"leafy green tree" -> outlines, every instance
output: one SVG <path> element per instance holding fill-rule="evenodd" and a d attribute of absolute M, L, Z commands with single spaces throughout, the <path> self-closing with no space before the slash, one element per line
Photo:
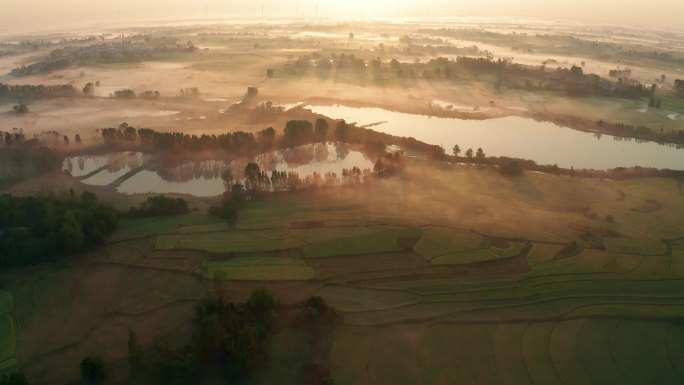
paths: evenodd
<path fill-rule="evenodd" d="M 139 373 L 145 366 L 145 361 L 144 352 L 137 339 L 137 335 L 133 330 L 129 330 L 128 341 L 128 359 L 130 363 L 133 370 Z"/>
<path fill-rule="evenodd" d="M 66 251 L 72 253 L 80 250 L 83 246 L 85 237 L 82 230 L 81 225 L 76 218 L 76 216 L 73 210 L 68 210 L 65 215 L 59 235 Z"/>
<path fill-rule="evenodd" d="M 103 383 L 108 376 L 108 367 L 101 354 L 93 357 L 87 356 L 81 361 L 80 366 L 81 375 L 84 382 L 97 385 Z"/>
<path fill-rule="evenodd" d="M 29 383 L 24 373 L 20 369 L 12 372 L 3 374 L 0 378 L 0 385 L 28 385 Z"/>
<path fill-rule="evenodd" d="M 245 304 L 247 310 L 253 315 L 264 331 L 266 330 L 270 330 L 275 313 L 277 302 L 271 293 L 264 288 L 257 288 L 252 292 L 250 297 Z"/>
<path fill-rule="evenodd" d="M 461 149 L 459 145 L 457 143 L 453 148 L 453 155 L 457 157 L 458 157 L 461 152 Z"/>
<path fill-rule="evenodd" d="M 486 156 L 482 148 L 478 148 L 476 152 L 476 158 L 480 160 L 484 160 L 486 157 Z"/>
<path fill-rule="evenodd" d="M 473 152 L 472 148 L 469 148 L 466 152 L 465 154 L 468 159 L 469 157 L 469 159 L 473 157 Z"/>

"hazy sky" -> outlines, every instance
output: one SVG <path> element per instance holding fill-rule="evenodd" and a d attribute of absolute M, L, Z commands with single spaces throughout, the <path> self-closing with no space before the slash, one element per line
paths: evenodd
<path fill-rule="evenodd" d="M 565 18 L 607 23 L 651 25 L 684 29 L 681 19 L 684 12 L 684 0 L 460 0 L 308 0 L 264 0 L 265 17 L 314 17 L 317 3 L 320 16 L 329 17 L 338 15 L 345 18 L 372 17 L 479 16 L 514 16 L 540 18 Z M 33 28 L 45 29 L 75 24 L 94 24 L 110 21 L 127 21 L 175 18 L 195 18 L 204 17 L 206 7 L 210 16 L 260 18 L 262 1 L 256 0 L 0 0 L 0 31 L 5 33 Z"/>

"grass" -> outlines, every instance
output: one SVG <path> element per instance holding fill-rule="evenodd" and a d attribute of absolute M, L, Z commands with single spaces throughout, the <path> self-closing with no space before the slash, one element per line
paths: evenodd
<path fill-rule="evenodd" d="M 14 324 L 12 318 L 9 314 L 0 315 L 0 363 L 11 359 L 14 355 L 15 345 L 16 341 L 16 337 L 14 328 Z"/>
<path fill-rule="evenodd" d="M 576 384 L 588 385 L 592 385 L 592 381 L 586 374 L 578 358 L 576 350 L 576 342 L 586 319 L 577 319 L 557 323 L 553 329 L 549 339 L 549 355 L 558 376 L 565 382 Z"/>
<path fill-rule="evenodd" d="M 547 322 L 543 323 L 530 323 L 523 334 L 521 348 L 523 357 L 525 361 L 530 378 L 533 384 L 556 385 L 563 385 L 556 372 L 549 354 L 549 340 L 552 332 L 555 326 L 554 322 Z"/>
<path fill-rule="evenodd" d="M 308 337 L 304 331 L 288 327 L 280 330 L 268 339 L 268 364 L 256 373 L 254 380 L 256 384 L 270 385 L 275 383 L 287 385 L 289 384 L 296 385 L 300 383 L 300 368 L 302 364 L 306 362 L 311 353 L 310 345 L 308 342 Z"/>
<path fill-rule="evenodd" d="M 258 281 L 281 281 L 304 280 L 314 279 L 315 271 L 300 260 L 288 258 L 269 258 L 241 257 L 222 261 L 209 261 L 203 264 L 202 271 L 203 275 L 208 278 L 217 276 L 229 280 Z"/>
<path fill-rule="evenodd" d="M 667 350 L 667 352 L 673 367 L 681 379 L 684 375 L 684 327 L 680 324 L 672 324 L 667 333 L 665 343 Z"/>
<path fill-rule="evenodd" d="M 559 245 L 543 244 L 534 244 L 532 248 L 526 258 L 529 265 L 535 265 L 540 263 L 549 262 L 553 260 L 555 255 L 564 247 Z"/>
<path fill-rule="evenodd" d="M 13 308 L 14 304 L 13 298 L 11 294 L 10 293 L 6 291 L 0 290 L 0 314 L 6 314 L 11 312 Z"/>
<path fill-rule="evenodd" d="M 225 222 L 219 218 L 202 213 L 190 213 L 190 214 L 178 216 L 169 216 L 145 218 L 125 218 L 119 221 L 118 225 L 119 229 L 109 238 L 108 242 L 114 242 L 138 238 L 142 238 L 173 231 L 180 231 L 184 226 L 189 233 L 196 226 L 210 226 L 225 227 Z"/>
<path fill-rule="evenodd" d="M 372 236 L 376 234 L 401 231 L 403 228 L 396 226 L 355 226 L 351 227 L 319 228 L 291 230 L 292 235 L 305 241 L 311 243 L 316 243 L 335 240 L 369 236 Z"/>
<path fill-rule="evenodd" d="M 398 244 L 399 237 L 416 237 L 421 235 L 420 229 L 412 228 L 398 228 L 368 235 L 364 235 L 353 237 L 336 239 L 309 244 L 302 247 L 305 256 L 309 258 L 318 258 L 338 256 L 380 253 L 395 252 L 404 249 Z"/>
<path fill-rule="evenodd" d="M 439 384 L 465 383 L 486 384 L 500 384 L 492 343 L 492 335 L 496 326 L 492 324 L 483 324 L 479 325 L 436 325 L 427 329 L 422 342 L 418 360 L 425 382 Z"/>
<path fill-rule="evenodd" d="M 604 243 L 606 250 L 622 253 L 638 255 L 661 255 L 665 253 L 667 249 L 666 244 L 662 241 L 651 239 L 618 238 L 605 238 Z"/>
<path fill-rule="evenodd" d="M 18 366 L 18 362 L 15 358 L 11 358 L 0 363 L 0 374 L 4 372 L 5 371 L 9 371 L 14 368 Z"/>
<path fill-rule="evenodd" d="M 420 298 L 416 295 L 402 291 L 366 289 L 352 287 L 338 286 L 326 286 L 316 293 L 336 308 L 344 312 L 351 312 L 372 311 L 400 307 L 417 303 Z"/>
<path fill-rule="evenodd" d="M 434 265 L 450 265 L 467 264 L 509 258 L 518 254 L 523 248 L 525 244 L 517 243 L 513 243 L 508 249 L 501 249 L 493 247 L 486 249 L 480 249 L 450 254 L 443 255 L 433 258 L 430 262 Z"/>
<path fill-rule="evenodd" d="M 17 364 L 13 357 L 14 357 L 16 338 L 14 321 L 11 315 L 14 305 L 13 297 L 9 292 L 0 290 L 0 372 Z"/>
<path fill-rule="evenodd" d="M 232 231 L 212 233 L 183 234 L 171 235 L 161 235 L 157 237 L 157 249 L 164 250 L 172 249 L 187 250 L 193 250 L 218 253 L 237 252 L 263 252 L 267 251 L 291 249 L 299 247 L 303 245 L 302 241 L 295 238 L 290 238 L 285 229 L 277 229 L 273 230 L 241 231 Z"/>
<path fill-rule="evenodd" d="M 616 365 L 612 358 L 612 354 L 610 350 L 610 337 L 619 321 L 612 319 L 591 319 L 586 321 L 582 327 L 576 343 L 577 349 L 577 355 L 587 375 L 591 378 L 593 383 L 608 384 L 622 384 L 629 383 L 627 378 L 622 373 Z"/>
<path fill-rule="evenodd" d="M 373 384 L 386 384 L 409 385 L 419 384 L 421 380 L 420 368 L 416 364 L 416 354 L 422 338 L 422 326 L 409 324 L 386 327 L 378 329 L 374 334 L 367 367 L 369 382 Z"/>
<path fill-rule="evenodd" d="M 615 361 L 621 372 L 635 384 L 680 384 L 681 380 L 670 364 L 666 347 L 664 343 L 670 324 L 663 322 L 641 321 L 621 321 L 615 329 L 610 338 L 610 348 Z"/>
<path fill-rule="evenodd" d="M 372 327 L 348 326 L 345 325 L 334 329 L 330 357 L 335 381 L 341 385 L 368 385 L 369 381 L 367 370 L 370 357 L 370 352 L 373 345 L 376 328 Z"/>
<path fill-rule="evenodd" d="M 423 236 L 419 242 L 415 246 L 416 251 L 428 260 L 431 260 L 436 257 L 448 254 L 458 253 L 464 251 L 487 248 L 490 245 L 488 240 L 470 232 L 431 226 L 423 228 Z"/>
<path fill-rule="evenodd" d="M 527 323 L 512 323 L 506 324 L 498 325 L 492 336 L 493 350 L 499 375 L 503 384 L 533 385 L 526 368 L 526 363 L 523 357 L 521 349 L 522 338 L 527 327 Z"/>

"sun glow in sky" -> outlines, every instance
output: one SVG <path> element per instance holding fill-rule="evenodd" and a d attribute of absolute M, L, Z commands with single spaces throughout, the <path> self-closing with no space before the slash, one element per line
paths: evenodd
<path fill-rule="evenodd" d="M 7 33 L 14 29 L 41 28 L 58 28 L 76 24 L 84 25 L 108 22 L 123 22 L 170 19 L 197 19 L 206 17 L 258 19 L 262 18 L 262 3 L 264 18 L 315 18 L 318 10 L 318 17 L 323 18 L 339 17 L 348 19 L 386 17 L 405 18 L 428 17 L 479 17 L 508 16 L 537 18 L 572 19 L 592 22 L 649 25 L 682 29 L 681 16 L 684 12 L 684 1 L 680 0 L 518 0 L 296 0 L 289 1 L 279 0 L 65 0 L 2 0 L 2 11 L 0 15 L 0 31 Z"/>

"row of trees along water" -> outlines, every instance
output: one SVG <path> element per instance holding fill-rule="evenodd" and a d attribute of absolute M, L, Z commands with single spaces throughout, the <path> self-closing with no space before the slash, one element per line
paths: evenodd
<path fill-rule="evenodd" d="M 195 152 L 214 149 L 223 150 L 230 155 L 237 157 L 255 155 L 266 151 L 328 141 L 334 141 L 362 145 L 367 152 L 375 155 L 384 153 L 387 144 L 394 144 L 407 150 L 417 152 L 429 157 L 438 157 L 444 154 L 444 150 L 441 146 L 427 144 L 412 138 L 398 137 L 349 124 L 345 120 L 333 121 L 320 117 L 313 123 L 306 120 L 291 120 L 287 122 L 282 135 L 278 135 L 272 126 L 255 133 L 240 131 L 221 134 L 208 134 L 194 135 L 178 132 L 166 133 L 144 128 L 138 129 L 125 123 L 116 128 L 107 128 L 100 130 L 105 145 L 118 148 L 139 149 L 146 151 L 186 151 Z"/>

